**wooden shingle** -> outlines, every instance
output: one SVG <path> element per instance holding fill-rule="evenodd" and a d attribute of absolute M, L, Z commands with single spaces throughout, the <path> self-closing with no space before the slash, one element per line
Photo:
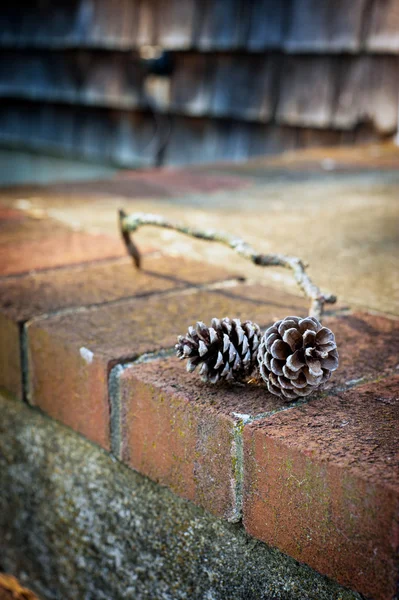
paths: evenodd
<path fill-rule="evenodd" d="M 282 123 L 305 127 L 329 127 L 332 119 L 334 98 L 336 70 L 333 57 L 299 56 L 286 56 L 281 72 L 280 94 L 277 109 L 277 120 Z"/>
<path fill-rule="evenodd" d="M 11 50 L 3 51 L 0 63 L 0 95 L 8 97 L 39 99 L 51 101 L 61 100 L 69 102 L 77 102 L 78 92 L 76 74 L 76 54 L 75 58 L 75 65 L 71 63 L 69 53 L 51 52 L 39 49 L 28 52 L 21 50 Z"/>
<path fill-rule="evenodd" d="M 253 125 L 246 123 L 238 122 L 227 120 L 224 120 L 215 122 L 219 146 L 219 152 L 222 160 L 229 161 L 237 161 L 249 159 L 251 134 L 259 125 Z"/>
<path fill-rule="evenodd" d="M 63 102 L 124 108 L 128 107 L 133 108 L 139 106 L 142 99 L 141 88 L 141 75 L 139 65 L 129 53 L 79 50 L 53 51 L 36 49 L 29 52 L 12 50 L 4 51 L 0 67 L 0 94 L 4 96 Z"/>
<path fill-rule="evenodd" d="M 172 28 L 173 35 L 178 36 L 179 23 L 185 24 L 189 10 L 185 8 L 187 2 L 180 3 L 180 11 L 176 1 L 172 7 L 172 0 L 75 0 L 56 2 L 33 0 L 23 6 L 23 10 L 17 4 L 15 7 L 9 4 L 0 10 L 0 43 L 11 45 L 67 48 L 75 44 L 86 47 L 118 49 L 135 47 L 137 42 L 144 44 L 155 43 L 156 32 L 155 28 L 159 16 L 161 33 L 167 36 L 165 26 Z"/>
<path fill-rule="evenodd" d="M 298 137 L 297 128 L 271 124 L 269 125 L 259 125 L 253 129 L 250 141 L 249 156 L 257 156 L 278 154 L 284 151 L 288 151 L 296 149 L 298 144 Z"/>
<path fill-rule="evenodd" d="M 73 37 L 78 38 L 83 46 L 99 48 L 112 48 L 119 49 L 132 47 L 135 43 L 137 32 L 138 8 L 138 0 L 93 0 L 90 2 L 80 0 L 79 9 L 75 19 Z"/>
<path fill-rule="evenodd" d="M 23 13 L 20 8 L 16 3 L 7 3 L 0 11 L 0 43 L 4 45 L 10 45 L 15 44 L 20 34 L 23 17 Z"/>
<path fill-rule="evenodd" d="M 123 48 L 131 47 L 135 44 L 137 28 L 139 0 L 78 0 L 55 2 L 34 0 L 24 5 L 23 10 L 18 6 L 1 9 L 0 22 L 2 26 L 0 30 L 0 43 L 19 46 L 33 46 L 47 48 L 52 47 L 67 48 L 77 44 L 84 47 Z"/>
<path fill-rule="evenodd" d="M 344 0 L 295 0 L 291 5 L 291 13 L 284 47 L 291 52 L 321 52 L 325 51 L 332 52 L 352 52 L 359 49 L 363 13 L 365 5 L 365 0 L 352 0 L 348 2 Z"/>
<path fill-rule="evenodd" d="M 368 26 L 368 32 L 365 45 L 367 49 L 378 52 L 390 52 L 399 53 L 399 4 L 397 0 L 373 0 L 370 15 Z"/>
<path fill-rule="evenodd" d="M 157 44 L 156 18 L 157 19 L 159 3 L 157 0 L 140 0 L 137 29 L 137 36 L 136 40 L 138 46 L 149 45 Z"/>
<path fill-rule="evenodd" d="M 174 165 L 212 162 L 220 158 L 220 142 L 216 123 L 210 119 L 204 118 L 196 118 L 174 117 L 170 137 L 165 151 L 164 160 L 165 164 L 170 165 Z"/>
<path fill-rule="evenodd" d="M 72 153 L 96 160 L 110 160 L 126 165 L 149 164 L 165 155 L 165 164 L 245 158 L 262 153 L 274 153 L 300 145 L 334 144 L 353 140 L 383 138 L 397 131 L 399 98 L 399 0 L 250 0 L 64 0 L 33 0 L 22 7 L 8 3 L 0 9 L 0 44 L 3 48 L 0 64 L 0 138 L 32 147 Z M 156 44 L 170 51 L 172 68 L 171 75 L 145 74 L 146 67 L 140 59 L 139 47 Z M 169 114 L 173 123 L 165 153 L 161 150 L 168 130 Z"/>
<path fill-rule="evenodd" d="M 136 47 L 137 43 L 139 12 L 139 0 L 124 0 L 122 6 L 123 8 L 121 25 L 118 40 L 122 48 L 132 48 Z"/>
<path fill-rule="evenodd" d="M 248 6 L 244 0 L 197 0 L 200 11 L 198 16 L 199 21 L 195 38 L 195 46 L 204 51 L 217 50 L 230 50 L 244 47 L 246 39 L 249 16 Z"/>
<path fill-rule="evenodd" d="M 158 130 L 151 114 L 94 108 L 90 109 L 65 105 L 10 101 L 0 102 L 0 141 L 7 143 L 17 144 L 20 148 L 39 150 L 45 153 L 54 153 L 78 157 L 101 162 L 112 161 L 123 166 L 133 166 L 154 164 L 156 152 L 158 148 Z"/>
<path fill-rule="evenodd" d="M 392 133 L 396 130 L 398 121 L 399 91 L 399 57 L 391 56 L 366 56 L 362 55 L 342 62 L 333 120 L 334 126 L 343 129 L 351 129 L 363 123 L 370 123 L 382 134 Z"/>
<path fill-rule="evenodd" d="M 273 49 L 280 49 L 282 46 L 285 21 L 288 10 L 288 0 L 280 0 L 278 3 L 273 0 L 254 0 L 248 4 L 246 9 L 250 12 L 249 22 L 249 26 L 246 46 L 249 51 L 261 51 Z"/>
<path fill-rule="evenodd" d="M 298 130 L 294 128 L 271 125 L 266 126 L 258 123 L 248 123 L 230 120 L 193 119 L 175 118 L 170 143 L 166 149 L 165 158 L 165 165 L 175 165 L 197 163 L 210 163 L 216 161 L 241 161 L 251 157 L 278 153 L 284 150 L 294 149 L 298 147 Z"/>
<path fill-rule="evenodd" d="M 223 117 L 230 117 L 247 120 L 267 121 L 272 117 L 275 92 L 274 88 L 275 62 L 272 58 L 267 59 L 258 55 L 248 56 L 220 55 L 215 59 L 216 66 L 215 75 L 212 84 L 212 99 L 210 109 L 210 114 Z"/>
<path fill-rule="evenodd" d="M 298 131 L 298 148 L 319 147 L 326 147 L 335 146 L 344 143 L 349 143 L 353 140 L 353 136 L 352 132 L 344 132 L 332 129 L 324 129 L 300 128 Z M 328 170 L 328 163 L 326 163 L 326 167 Z"/>
<path fill-rule="evenodd" d="M 277 154 L 283 151 L 291 150 L 297 148 L 297 131 L 295 128 L 257 123 L 230 121 L 220 121 L 218 124 L 218 134 L 220 147 L 222 151 L 220 160 L 237 161 L 243 161 L 255 157 L 273 154 Z"/>
<path fill-rule="evenodd" d="M 123 166 L 151 166 L 155 164 L 156 155 L 160 148 L 160 144 L 163 143 L 163 134 L 151 114 L 145 113 L 122 111 L 113 111 L 109 115 L 110 128 L 112 132 L 109 145 L 109 150 L 111 158 L 116 164 Z"/>
<path fill-rule="evenodd" d="M 93 53 L 80 53 L 80 69 L 81 83 L 79 91 L 79 103 L 124 108 L 134 108 L 140 105 L 141 99 L 141 76 L 139 68 L 131 55 L 126 53 L 109 53 L 101 51 Z M 79 65 L 75 59 L 75 67 Z"/>
<path fill-rule="evenodd" d="M 172 76 L 171 91 L 171 109 L 180 113 L 185 113 L 189 115 L 205 115 L 209 110 L 212 94 L 212 90 L 211 69 L 210 65 L 211 59 L 206 55 L 197 53 L 193 54 L 180 54 L 175 57 L 175 68 Z"/>
<path fill-rule="evenodd" d="M 184 0 L 184 3 L 180 0 L 160 0 L 157 18 L 158 24 L 158 30 L 157 43 L 168 49 L 188 49 L 192 46 L 194 21 L 196 9 L 196 4 L 195 0 Z"/>

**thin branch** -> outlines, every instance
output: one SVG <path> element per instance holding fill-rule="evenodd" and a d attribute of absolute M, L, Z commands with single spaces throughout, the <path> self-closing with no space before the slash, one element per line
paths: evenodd
<path fill-rule="evenodd" d="M 134 233 L 138 228 L 147 225 L 171 229 L 192 237 L 221 243 L 228 246 L 234 250 L 241 256 L 260 266 L 278 266 L 291 269 L 298 285 L 311 301 L 309 316 L 313 316 L 320 320 L 322 316 L 325 302 L 332 304 L 336 302 L 336 296 L 329 294 L 324 294 L 311 280 L 306 271 L 306 266 L 299 258 L 280 254 L 259 254 L 245 241 L 229 234 L 212 230 L 200 230 L 184 225 L 171 223 L 159 215 L 142 213 L 126 214 L 122 209 L 119 213 L 121 235 L 126 245 L 128 252 L 132 257 L 137 268 L 141 266 L 141 255 L 130 234 Z"/>

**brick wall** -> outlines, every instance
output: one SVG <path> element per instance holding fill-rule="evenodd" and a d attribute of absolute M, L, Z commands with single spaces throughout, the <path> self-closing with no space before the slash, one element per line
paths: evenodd
<path fill-rule="evenodd" d="M 399 319 L 351 310 L 330 312 L 324 321 L 336 334 L 340 355 L 340 368 L 334 375 L 327 390 L 303 401 L 286 404 L 258 386 L 208 386 L 186 372 L 185 366 L 172 355 L 176 336 L 200 318 L 208 323 L 214 315 L 253 319 L 263 328 L 288 314 L 307 315 L 307 302 L 301 297 L 260 284 L 254 285 L 221 268 L 156 253 L 149 247 L 144 255 L 144 269 L 136 272 L 117 237 L 75 231 L 46 217 L 38 218 L 4 205 L 0 213 L 0 387 L 97 444 L 126 465 L 228 522 L 242 521 L 248 534 L 277 548 L 343 584 L 377 600 L 394 599 L 398 569 L 397 545 L 399 496 L 397 447 Z M 151 184 L 171 193 L 176 180 L 169 183 L 163 172 L 152 172 Z M 202 173 L 201 186 L 224 185 L 211 173 Z M 143 182 L 138 175 L 131 183 L 141 194 Z M 252 167 L 247 165 L 246 176 L 250 176 Z"/>

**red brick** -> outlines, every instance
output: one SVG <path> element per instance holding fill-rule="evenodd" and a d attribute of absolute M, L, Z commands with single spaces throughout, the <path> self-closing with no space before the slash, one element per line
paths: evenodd
<path fill-rule="evenodd" d="M 237 421 L 232 413 L 239 413 L 249 419 L 284 408 L 282 401 L 265 392 L 264 388 L 232 388 L 228 386 L 211 386 L 201 383 L 195 376 L 186 374 L 183 365 L 172 358 L 163 362 L 157 361 L 147 364 L 140 364 L 127 368 L 120 377 L 120 390 L 115 396 L 120 429 L 118 436 L 121 442 L 120 458 L 135 469 L 158 482 L 169 486 L 177 493 L 205 507 L 215 514 L 229 518 L 238 514 L 233 483 L 234 478 L 231 456 L 235 456 L 234 425 Z M 336 332 L 341 351 L 342 368 L 331 381 L 334 388 L 345 385 L 345 381 L 353 375 L 352 357 L 357 360 L 368 341 L 363 332 L 372 333 L 386 365 L 391 368 L 397 358 L 396 350 L 399 322 L 379 318 L 368 315 L 357 314 L 345 317 L 327 319 Z M 379 373 L 380 366 L 369 354 L 367 368 L 361 364 L 361 375 L 368 376 Z"/>
<path fill-rule="evenodd" d="M 110 368 L 119 362 L 128 362 L 143 353 L 174 346 L 177 335 L 186 331 L 187 327 L 200 319 L 210 321 L 213 316 L 247 318 L 266 324 L 289 313 L 306 314 L 307 302 L 300 298 L 261 286 L 238 286 L 210 292 L 201 291 L 171 296 L 157 296 L 129 301 L 115 305 L 85 310 L 72 314 L 63 314 L 31 323 L 27 328 L 30 378 L 30 401 L 45 411 L 104 447 L 109 448 L 109 416 L 107 379 Z"/>
<path fill-rule="evenodd" d="M 393 319 L 365 313 L 358 312 L 342 317 L 328 317 L 323 322 L 334 331 L 339 352 L 340 362 L 339 368 L 329 382 L 330 389 L 343 384 L 348 384 L 361 378 L 368 379 L 382 376 L 397 368 L 399 364 L 399 319 Z"/>
<path fill-rule="evenodd" d="M 20 243 L 29 240 L 36 240 L 42 237 L 47 237 L 52 234 L 61 234 L 70 230 L 60 223 L 51 219 L 40 219 L 31 217 L 20 211 L 18 211 L 19 218 L 5 218 L 0 220 L 0 247 L 5 249 L 14 243 Z"/>
<path fill-rule="evenodd" d="M 399 414 L 399 375 L 377 383 L 372 383 L 326 398 L 320 398 L 245 426 L 244 431 L 244 524 L 248 533 L 266 542 L 347 586 L 377 600 L 391 600 L 395 597 L 399 564 L 399 465 L 398 442 Z"/>
<path fill-rule="evenodd" d="M 163 256 L 146 258 L 142 270 L 136 270 L 129 258 L 72 266 L 65 268 L 0 279 L 0 385 L 22 398 L 20 330 L 23 323 L 41 315 L 51 313 L 62 309 L 115 301 L 122 298 L 138 296 L 222 280 L 228 277 L 226 271 L 217 267 L 212 268 L 202 263 L 189 261 Z"/>
<path fill-rule="evenodd" d="M 236 521 L 240 516 L 240 485 L 239 464 L 242 458 L 237 444 L 235 428 L 240 422 L 239 414 L 248 417 L 280 408 L 284 402 L 266 393 L 262 386 L 249 386 L 245 390 L 239 385 L 211 385 L 202 383 L 197 375 L 188 374 L 183 363 L 173 357 L 166 360 L 134 365 L 126 369 L 119 378 L 119 390 L 112 399 L 113 409 L 119 416 L 117 436 L 122 440 L 118 457 L 131 467 L 155 481 L 170 488 L 179 495 L 196 503 L 218 516 Z"/>
<path fill-rule="evenodd" d="M 38 219 L 26 218 L 21 223 L 16 220 L 8 220 L 0 228 L 0 276 L 9 275 L 91 261 L 99 260 L 126 255 L 126 251 L 122 242 L 117 236 L 113 237 L 101 234 L 91 234 L 74 231 L 60 224 L 49 219 Z"/>
<path fill-rule="evenodd" d="M 22 389 L 22 371 L 21 352 L 20 339 L 21 335 L 20 330 L 20 325 L 16 322 L 7 318 L 4 314 L 0 313 L 0 388 L 7 390 L 16 396 L 21 399 L 23 394 Z"/>

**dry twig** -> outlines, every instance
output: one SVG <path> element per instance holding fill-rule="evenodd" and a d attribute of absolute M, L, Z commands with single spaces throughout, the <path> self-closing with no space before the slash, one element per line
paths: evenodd
<path fill-rule="evenodd" d="M 189 236 L 205 240 L 218 242 L 228 246 L 234 250 L 241 256 L 260 266 L 278 266 L 291 269 L 297 283 L 307 297 L 311 299 L 311 305 L 309 311 L 309 316 L 313 316 L 320 320 L 322 316 L 325 303 L 336 303 L 336 297 L 331 294 L 324 294 L 311 280 L 306 271 L 306 266 L 299 257 L 288 256 L 280 254 L 259 254 L 248 244 L 243 240 L 229 234 L 212 230 L 200 230 L 185 225 L 172 223 L 159 215 L 142 213 L 126 214 L 122 209 L 119 213 L 121 235 L 126 245 L 128 252 L 132 257 L 137 268 L 141 266 L 141 255 L 131 236 L 137 229 L 145 225 L 155 226 L 174 230 Z"/>

